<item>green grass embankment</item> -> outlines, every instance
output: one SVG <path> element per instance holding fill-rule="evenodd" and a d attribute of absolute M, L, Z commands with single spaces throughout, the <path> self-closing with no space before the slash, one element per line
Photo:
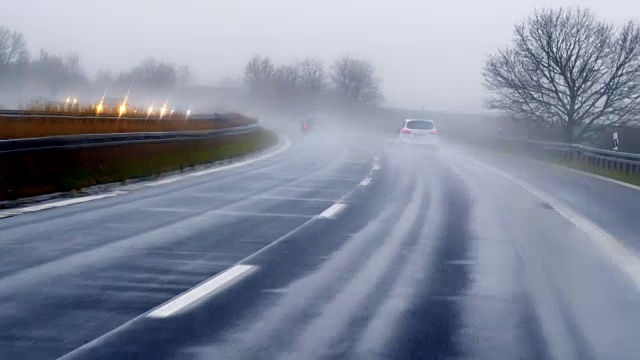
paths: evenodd
<path fill-rule="evenodd" d="M 277 142 L 277 135 L 264 129 L 260 129 L 253 132 L 245 134 L 202 139 L 126 145 L 116 145 L 79 149 L 52 149 L 0 154 L 0 200 L 9 200 L 40 195 L 81 189 L 95 185 L 118 182 L 130 179 L 143 178 L 184 169 L 198 165 L 241 156 L 270 147 Z"/>
<path fill-rule="evenodd" d="M 512 147 L 506 146 L 497 142 L 491 141 L 486 141 L 482 142 L 475 142 L 474 145 L 493 151 L 514 156 L 518 156 L 523 157 L 573 169 L 578 170 L 616 180 L 634 185 L 640 186 L 640 175 L 626 174 L 626 173 L 610 169 L 603 168 L 595 165 L 573 162 L 570 160 L 541 155 L 537 156 L 521 149 L 517 149 Z"/>
<path fill-rule="evenodd" d="M 636 175 L 627 174 L 620 172 L 608 169 L 598 167 L 593 165 L 585 164 L 574 163 L 566 160 L 558 159 L 547 159 L 547 162 L 562 166 L 582 171 L 609 178 L 627 183 L 634 185 L 640 186 L 640 176 Z"/>

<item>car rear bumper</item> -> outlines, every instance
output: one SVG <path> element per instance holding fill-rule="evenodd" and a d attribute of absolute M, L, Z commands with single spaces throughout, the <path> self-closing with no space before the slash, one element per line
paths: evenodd
<path fill-rule="evenodd" d="M 412 136 L 405 136 L 401 135 L 400 137 L 399 135 L 399 140 L 403 143 L 407 144 L 422 145 L 430 145 L 434 146 L 438 144 L 440 139 L 436 136 L 431 135 L 429 136 L 414 137 Z"/>

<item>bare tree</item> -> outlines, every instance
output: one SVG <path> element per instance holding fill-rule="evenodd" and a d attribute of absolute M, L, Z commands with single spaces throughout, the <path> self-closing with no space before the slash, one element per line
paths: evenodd
<path fill-rule="evenodd" d="M 95 83 L 105 88 L 113 87 L 116 83 L 116 78 L 112 71 L 110 70 L 109 70 L 102 69 L 97 72 L 95 79 Z"/>
<path fill-rule="evenodd" d="M 190 84 L 193 80 L 193 74 L 191 68 L 187 65 L 182 65 L 177 67 L 177 79 L 178 85 L 180 88 L 184 88 Z"/>
<path fill-rule="evenodd" d="M 42 50 L 41 50 L 38 58 L 31 62 L 29 66 L 29 74 L 32 79 L 49 90 L 52 96 L 56 96 L 59 90 L 65 86 L 67 82 L 67 71 L 64 59 L 60 56 L 54 55 Z"/>
<path fill-rule="evenodd" d="M 76 54 L 71 53 L 63 57 L 64 70 L 65 76 L 68 82 L 82 83 L 87 81 L 87 76 L 83 68 L 80 63 L 80 57 Z"/>
<path fill-rule="evenodd" d="M 132 68 L 130 72 L 121 73 L 118 77 L 118 82 L 121 87 L 133 87 L 165 91 L 171 89 L 175 89 L 178 83 L 178 72 L 177 68 L 174 64 L 150 58 L 146 58 L 138 65 Z"/>
<path fill-rule="evenodd" d="M 308 95 L 318 95 L 325 89 L 326 83 L 324 67 L 320 60 L 311 58 L 307 58 L 298 64 L 299 72 L 299 81 L 301 89 Z"/>
<path fill-rule="evenodd" d="M 373 105 L 380 101 L 382 98 L 380 87 L 380 81 L 375 74 L 375 67 L 368 61 L 361 59 L 357 59 L 346 56 L 335 61 L 331 69 L 331 80 L 338 94 L 351 102 L 360 104 Z"/>
<path fill-rule="evenodd" d="M 618 29 L 595 18 L 591 11 L 579 8 L 552 10 L 548 9 L 537 11 L 525 21 L 515 27 L 515 38 L 512 46 L 499 51 L 488 59 L 484 72 L 485 85 L 494 95 L 486 102 L 490 108 L 504 110 L 510 113 L 515 119 L 560 133 L 566 142 L 580 142 L 601 130 L 603 126 L 624 125 L 638 120 L 640 113 L 640 29 L 637 23 L 630 22 Z"/>
<path fill-rule="evenodd" d="M 268 91 L 272 85 L 274 76 L 276 72 L 275 64 L 267 57 L 263 57 L 256 55 L 246 64 L 244 72 L 244 83 L 253 91 Z"/>
<path fill-rule="evenodd" d="M 273 78 L 273 84 L 276 90 L 280 94 L 286 96 L 291 96 L 299 92 L 300 78 L 300 72 L 297 64 L 292 64 L 288 65 L 282 65 L 277 68 L 274 73 Z"/>
<path fill-rule="evenodd" d="M 0 26 L 0 72 L 7 71 L 10 66 L 19 63 L 28 61 L 29 56 L 23 35 L 15 31 L 13 31 L 3 26 Z"/>

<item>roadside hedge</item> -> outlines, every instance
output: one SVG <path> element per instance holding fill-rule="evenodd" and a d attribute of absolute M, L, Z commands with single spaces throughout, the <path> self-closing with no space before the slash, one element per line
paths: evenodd
<path fill-rule="evenodd" d="M 53 149 L 26 151 L 0 154 L 0 200 L 9 200 L 46 194 L 80 189 L 99 184 L 119 182 L 129 179 L 142 178 L 244 155 L 267 148 L 277 142 L 277 136 L 273 133 L 261 128 L 250 133 L 202 139 L 181 140 L 166 142 L 105 146 L 79 149 Z"/>

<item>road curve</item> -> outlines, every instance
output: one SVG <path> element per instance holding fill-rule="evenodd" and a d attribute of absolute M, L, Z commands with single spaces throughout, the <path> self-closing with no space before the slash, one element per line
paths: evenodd
<path fill-rule="evenodd" d="M 640 331 L 640 270 L 638 258 L 640 226 L 634 219 L 640 210 L 640 191 L 543 164 L 442 143 L 439 151 L 403 146 L 381 138 L 345 139 L 314 134 L 294 140 L 290 150 L 262 161 L 89 202 L 0 219 L 0 359 L 257 359 L 638 359 L 640 347 L 634 336 Z"/>

